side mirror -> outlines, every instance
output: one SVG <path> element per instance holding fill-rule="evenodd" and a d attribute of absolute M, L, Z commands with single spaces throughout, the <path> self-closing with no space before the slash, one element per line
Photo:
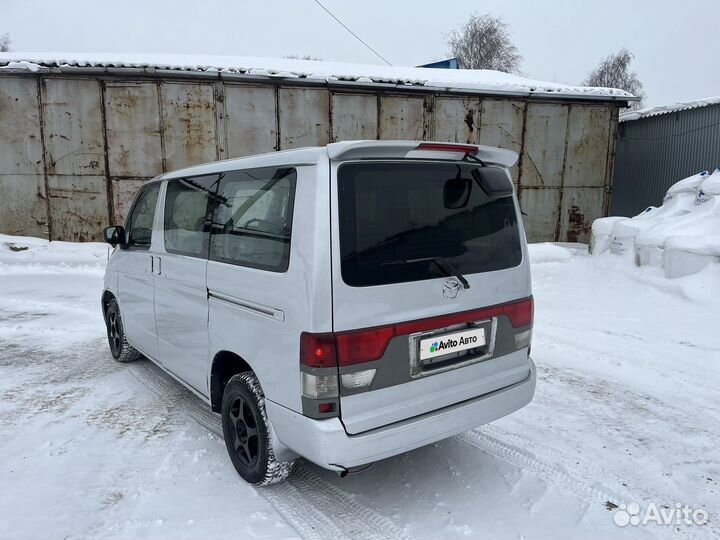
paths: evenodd
<path fill-rule="evenodd" d="M 465 207 L 467 205 L 471 192 L 472 185 L 471 180 L 460 176 L 461 174 L 459 167 L 458 169 L 458 173 L 456 177 L 446 181 L 443 188 L 443 200 L 445 208 L 450 209 L 457 209 Z"/>
<path fill-rule="evenodd" d="M 104 229 L 103 234 L 104 241 L 114 247 L 118 245 L 124 245 L 126 242 L 126 237 L 124 227 L 120 226 L 111 226 Z"/>
<path fill-rule="evenodd" d="M 476 168 L 472 174 L 479 185 L 488 197 L 492 200 L 512 196 L 513 190 L 513 185 L 505 169 L 499 167 L 489 166 Z"/>

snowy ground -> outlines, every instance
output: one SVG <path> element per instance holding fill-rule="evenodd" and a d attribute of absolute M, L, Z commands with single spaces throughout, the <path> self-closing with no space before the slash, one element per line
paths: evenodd
<path fill-rule="evenodd" d="M 719 334 L 720 264 L 691 277 L 669 281 L 655 268 L 634 268 L 629 259 L 608 255 L 595 257 L 549 245 L 532 246 L 537 320 L 533 348 L 539 379 L 535 402 L 511 416 L 458 437 L 375 464 L 368 472 L 343 478 L 301 461 L 288 483 L 255 490 L 237 477 L 226 455 L 217 418 L 205 405 L 147 361 L 124 366 L 113 362 L 105 342 L 98 301 L 107 249 L 99 244 L 70 244 L 0 236 L 0 538 L 77 538 L 92 537 L 372 539 L 549 538 L 710 538 L 720 536 L 720 339 Z M 614 506 L 633 502 L 674 508 L 675 502 L 707 510 L 711 520 L 705 525 L 616 526 Z M 11 242 L 31 249 L 12 252 Z"/>

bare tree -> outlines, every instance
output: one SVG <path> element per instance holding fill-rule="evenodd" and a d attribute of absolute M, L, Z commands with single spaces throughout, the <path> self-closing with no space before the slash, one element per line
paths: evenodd
<path fill-rule="evenodd" d="M 638 78 L 635 72 L 630 70 L 630 65 L 635 56 L 632 53 L 623 47 L 618 53 L 609 55 L 599 63 L 599 64 L 588 76 L 582 84 L 589 86 L 616 88 L 624 90 L 642 99 L 631 104 L 631 108 L 637 109 L 642 107 L 642 100 L 645 96 L 642 83 Z"/>
<path fill-rule="evenodd" d="M 10 46 L 12 42 L 8 33 L 4 33 L 6 34 L 0 36 L 0 52 L 7 52 L 11 50 Z"/>
<path fill-rule="evenodd" d="M 298 59 L 314 61 L 322 61 L 322 58 L 307 54 L 305 55 L 301 55 L 293 54 L 291 55 L 287 55 L 283 58 L 290 59 Z"/>
<path fill-rule="evenodd" d="M 519 68 L 522 57 L 512 41 L 509 26 L 499 17 L 495 17 L 489 14 L 479 15 L 474 14 L 466 24 L 459 29 L 452 32 L 448 37 L 451 55 L 458 59 L 459 64 L 462 69 L 487 69 L 519 74 Z"/>

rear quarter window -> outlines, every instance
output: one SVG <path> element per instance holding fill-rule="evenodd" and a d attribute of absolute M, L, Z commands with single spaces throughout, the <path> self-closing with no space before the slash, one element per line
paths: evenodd
<path fill-rule="evenodd" d="M 212 225 L 210 248 L 210 259 L 217 261 L 276 272 L 284 272 L 288 270 L 297 174 L 295 168 L 267 168 L 227 172 L 221 179 Z"/>

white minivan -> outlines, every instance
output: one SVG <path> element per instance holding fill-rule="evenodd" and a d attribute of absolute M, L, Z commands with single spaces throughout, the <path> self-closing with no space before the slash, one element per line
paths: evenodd
<path fill-rule="evenodd" d="M 518 160 L 516 152 L 474 145 L 406 141 L 351 141 L 217 162 L 163 174 L 139 189 L 124 225 L 106 228 L 105 238 L 114 248 L 106 269 L 102 304 L 111 354 L 122 363 L 146 356 L 220 412 L 227 449 L 237 472 L 249 483 L 264 485 L 286 478 L 297 456 L 344 475 L 350 470 L 445 438 L 505 416 L 532 401 L 537 376 L 530 355 L 533 315 L 530 272 L 525 235 L 508 168 Z"/>

